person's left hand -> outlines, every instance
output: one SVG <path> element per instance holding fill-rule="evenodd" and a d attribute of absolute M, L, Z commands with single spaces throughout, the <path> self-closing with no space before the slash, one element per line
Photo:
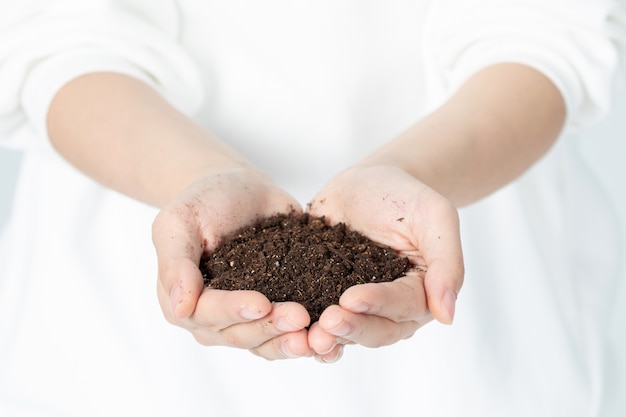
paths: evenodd
<path fill-rule="evenodd" d="M 332 223 L 344 222 L 347 226 L 364 234 L 373 240 L 396 250 L 402 256 L 408 256 L 416 270 L 392 282 L 357 285 L 345 290 L 338 304 L 328 307 L 317 322 L 310 327 L 308 338 L 310 347 L 315 351 L 318 361 L 335 362 L 341 355 L 345 344 L 353 343 L 371 347 L 385 346 L 412 336 L 418 328 L 434 319 L 447 324 L 452 323 L 457 295 L 462 285 L 464 272 L 457 211 L 448 200 L 401 169 L 389 166 L 367 166 L 348 169 L 332 179 L 308 206 L 308 211 L 315 216 L 324 216 Z"/>

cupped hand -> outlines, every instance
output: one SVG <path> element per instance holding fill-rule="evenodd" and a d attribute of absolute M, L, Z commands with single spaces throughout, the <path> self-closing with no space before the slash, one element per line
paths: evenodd
<path fill-rule="evenodd" d="M 351 228 L 359 231 L 378 243 L 389 246 L 410 259 L 415 268 L 412 272 L 392 282 L 357 285 L 348 289 L 342 294 L 338 305 L 328 307 L 309 331 L 308 341 L 317 358 L 323 361 L 333 361 L 340 357 L 344 345 L 351 343 L 372 347 L 387 345 L 412 336 L 418 328 L 435 319 L 448 325 L 453 322 L 456 298 L 462 285 L 464 272 L 457 211 L 447 199 L 401 169 L 390 166 L 365 166 L 349 168 L 332 179 L 309 205 L 308 210 L 312 215 L 324 215 L 333 223 L 344 222 Z"/>
<path fill-rule="evenodd" d="M 198 179 L 159 212 L 153 224 L 153 239 L 158 259 L 158 298 L 165 317 L 170 323 L 189 330 L 200 344 L 210 346 L 217 345 L 243 348 L 267 359 L 279 359 L 311 355 L 305 329 L 309 324 L 310 318 L 304 307 L 296 303 L 281 303 L 273 304 L 261 293 L 253 291 L 224 291 L 205 288 L 199 266 L 203 253 L 212 251 L 228 235 L 260 218 L 275 214 L 300 210 L 298 203 L 262 174 L 250 169 L 237 169 L 230 171 L 208 174 Z"/>

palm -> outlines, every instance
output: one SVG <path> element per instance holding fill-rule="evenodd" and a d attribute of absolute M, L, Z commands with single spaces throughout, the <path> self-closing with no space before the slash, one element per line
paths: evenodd
<path fill-rule="evenodd" d="M 255 353 L 270 359 L 306 355 L 309 351 L 304 328 L 309 324 L 308 314 L 303 307 L 294 303 L 271 304 L 261 293 L 253 291 L 221 291 L 204 288 L 202 277 L 198 266 L 203 253 L 213 250 L 223 239 L 242 227 L 260 218 L 281 212 L 301 211 L 294 199 L 271 183 L 265 176 L 251 170 L 238 170 L 207 175 L 190 186 L 174 201 L 160 212 L 153 225 L 153 238 L 157 253 L 159 265 L 158 294 L 162 309 L 168 321 L 189 330 L 198 341 L 205 345 L 223 345 L 249 349 Z"/>
<path fill-rule="evenodd" d="M 378 243 L 386 245 L 409 257 L 417 270 L 391 283 L 355 286 L 347 290 L 340 299 L 340 307 L 331 307 L 320 317 L 320 324 L 311 330 L 309 339 L 312 347 L 325 350 L 331 338 L 335 338 L 332 327 L 343 321 L 351 325 L 354 335 L 345 339 L 349 341 L 371 346 L 388 344 L 409 336 L 433 317 L 443 322 L 450 322 L 453 311 L 442 301 L 446 291 L 458 292 L 462 281 L 463 269 L 457 212 L 446 199 L 422 183 L 398 168 L 381 166 L 375 167 L 353 168 L 342 173 L 331 180 L 309 205 L 308 210 L 315 215 L 324 215 L 332 222 L 344 222 L 350 227 L 363 233 Z"/>

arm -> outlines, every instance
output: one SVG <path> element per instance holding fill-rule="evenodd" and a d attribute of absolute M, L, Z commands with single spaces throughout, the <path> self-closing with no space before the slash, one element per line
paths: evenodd
<path fill-rule="evenodd" d="M 387 165 L 397 166 L 437 191 L 458 207 L 477 201 L 515 179 L 541 157 L 550 147 L 559 135 L 565 119 L 565 105 L 559 91 L 545 76 L 531 68 L 516 64 L 498 64 L 484 69 L 473 76 L 442 106 L 394 140 L 361 162 L 358 166 Z"/>
<path fill-rule="evenodd" d="M 225 170 L 251 169 L 247 161 L 212 135 L 199 127 L 195 122 L 178 112 L 155 91 L 147 85 L 130 77 L 113 73 L 96 73 L 82 76 L 70 82 L 56 94 L 48 113 L 48 132 L 53 146 L 75 166 L 102 184 L 143 202 L 161 207 L 170 201 L 188 185 L 203 174 Z"/>
<path fill-rule="evenodd" d="M 456 207 L 476 201 L 513 180 L 545 153 L 556 139 L 564 122 L 565 106 L 559 92 L 547 78 L 531 68 L 515 64 L 499 64 L 484 69 L 473 76 L 442 106 L 386 145 L 331 180 L 309 207 L 314 214 L 325 214 L 334 221 L 344 221 L 377 241 L 390 246 L 409 257 L 426 272 L 418 272 L 390 283 L 361 285 L 350 288 L 342 295 L 339 305 L 328 308 L 309 332 L 309 343 L 320 357 L 332 359 L 338 357 L 343 343 L 357 343 L 373 347 L 389 344 L 410 336 L 420 327 L 434 318 L 443 323 L 451 323 L 454 316 L 456 296 L 461 288 L 464 272 Z"/>
<path fill-rule="evenodd" d="M 230 292 L 205 289 L 198 267 L 202 253 L 215 247 L 222 237 L 259 217 L 297 209 L 297 202 L 277 187 L 263 174 L 254 169 L 246 160 L 171 106 L 146 84 L 127 76 L 110 73 L 96 73 L 79 77 L 65 85 L 53 99 L 48 114 L 49 137 L 54 147 L 75 166 L 101 183 L 137 199 L 162 208 L 153 225 L 153 239 L 157 254 L 159 270 L 158 294 L 162 309 L 167 320 L 190 331 L 199 342 L 206 345 L 225 345 L 249 349 L 254 353 L 270 359 L 309 355 L 305 328 L 310 322 L 305 308 L 295 303 L 272 304 L 259 292 Z"/>

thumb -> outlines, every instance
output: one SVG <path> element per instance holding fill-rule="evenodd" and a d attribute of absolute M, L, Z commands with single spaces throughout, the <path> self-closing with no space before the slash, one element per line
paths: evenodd
<path fill-rule="evenodd" d="M 168 297 L 172 316 L 177 319 L 189 318 L 194 312 L 197 302 L 204 288 L 203 278 L 199 268 L 200 259 L 204 250 L 196 228 L 191 227 L 175 216 L 170 216 L 165 210 L 160 212 L 153 223 L 152 232 L 153 243 L 155 247 L 158 261 L 158 271 L 159 289 Z M 162 299 L 161 304 L 165 311 L 167 302 Z"/>
<path fill-rule="evenodd" d="M 190 259 L 171 260 L 175 265 L 171 268 L 160 268 L 159 275 L 159 279 L 163 288 L 169 296 L 170 305 L 173 317 L 177 319 L 182 319 L 190 317 L 194 313 L 199 298 L 204 288 L 203 282 L 203 278 L 196 264 L 192 263 Z"/>
<path fill-rule="evenodd" d="M 457 296 L 463 284 L 464 276 L 464 265 L 460 234 L 459 219 L 456 210 L 451 206 L 437 208 L 431 224 L 438 226 L 428 228 L 421 243 L 422 255 L 427 266 L 424 284 L 427 297 L 429 310 L 436 320 L 445 324 L 452 324 L 455 313 Z"/>
<path fill-rule="evenodd" d="M 429 310 L 435 319 L 444 324 L 452 324 L 455 313 L 457 296 L 460 290 L 463 280 L 463 270 L 462 263 L 455 266 L 441 262 L 433 262 L 428 268 L 424 281 L 427 297 Z"/>

